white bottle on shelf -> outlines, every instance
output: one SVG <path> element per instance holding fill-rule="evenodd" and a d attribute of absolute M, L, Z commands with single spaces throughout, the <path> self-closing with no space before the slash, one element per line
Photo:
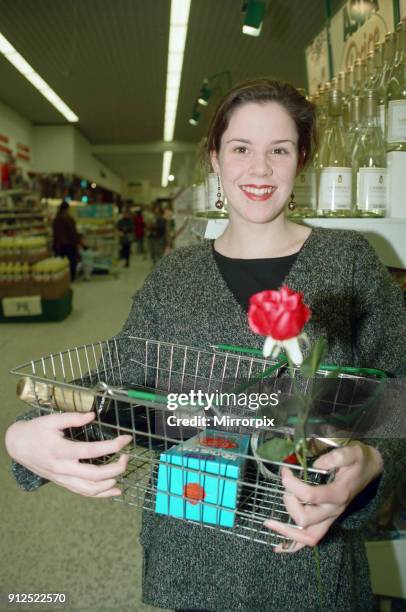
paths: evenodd
<path fill-rule="evenodd" d="M 318 159 L 319 182 L 318 197 L 318 214 L 322 216 L 352 216 L 351 187 L 351 178 L 352 174 L 346 148 L 342 117 L 342 93 L 338 90 L 330 90 L 329 95 L 328 123 L 320 149 Z"/>
<path fill-rule="evenodd" d="M 364 120 L 359 134 L 353 146 L 352 164 L 353 178 L 353 200 L 354 208 L 359 215 L 365 217 L 384 217 L 387 204 L 387 176 L 385 146 L 377 112 L 377 98 L 374 90 L 367 90 L 364 100 Z"/>

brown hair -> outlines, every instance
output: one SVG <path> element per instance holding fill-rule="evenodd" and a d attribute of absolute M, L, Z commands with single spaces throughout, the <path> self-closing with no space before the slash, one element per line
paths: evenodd
<path fill-rule="evenodd" d="M 316 106 L 309 101 L 291 84 L 265 78 L 258 79 L 242 82 L 234 86 L 223 98 L 220 102 L 210 124 L 204 153 L 206 163 L 210 161 L 210 153 L 213 151 L 220 152 L 221 139 L 228 126 L 230 118 L 236 108 L 248 103 L 257 103 L 276 102 L 285 108 L 295 123 L 298 134 L 298 148 L 300 164 L 304 168 L 311 160 L 317 147 Z"/>

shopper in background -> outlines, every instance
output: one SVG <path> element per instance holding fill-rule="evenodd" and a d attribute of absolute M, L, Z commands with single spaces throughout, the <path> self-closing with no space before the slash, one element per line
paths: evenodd
<path fill-rule="evenodd" d="M 67 257 L 69 261 L 71 280 L 74 281 L 76 277 L 76 269 L 78 261 L 78 250 L 79 234 L 78 234 L 75 221 L 69 213 L 69 203 L 65 200 L 60 204 L 58 212 L 53 222 L 53 248 L 56 256 L 63 257 Z"/>
<path fill-rule="evenodd" d="M 157 263 L 164 253 L 165 247 L 166 224 L 160 204 L 156 202 L 153 208 L 154 220 L 150 227 L 149 233 L 150 243 L 150 253 L 153 265 Z"/>
<path fill-rule="evenodd" d="M 83 281 L 89 281 L 95 268 L 95 259 L 100 253 L 89 247 L 86 243 L 84 236 L 81 234 L 79 234 L 78 252 L 80 260 L 78 264 L 77 271 L 78 275 L 83 274 Z"/>
<path fill-rule="evenodd" d="M 173 211 L 168 205 L 164 211 L 163 216 L 165 223 L 165 239 L 164 254 L 168 254 L 173 250 L 176 233 L 175 230 L 175 225 Z"/>
<path fill-rule="evenodd" d="M 134 233 L 134 237 L 136 245 L 136 250 L 137 254 L 144 254 L 144 242 L 145 224 L 142 212 L 140 208 L 137 208 L 133 217 Z"/>
<path fill-rule="evenodd" d="M 263 78 L 235 86 L 222 100 L 212 120 L 207 142 L 207 153 L 228 199 L 229 223 L 224 233 L 217 239 L 174 251 L 163 259 L 134 298 L 133 307 L 120 335 L 121 381 L 133 385 L 137 356 L 128 335 L 206 348 L 219 343 L 262 349 L 263 339 L 249 329 L 246 314 L 248 295 L 266 289 L 278 289 L 283 283 L 302 293 L 314 316 L 305 328 L 311 344 L 323 336 L 328 341 L 327 363 L 380 368 L 398 376 L 406 376 L 405 342 L 406 315 L 402 295 L 366 240 L 356 232 L 311 228 L 294 223 L 285 216 L 296 176 L 311 160 L 314 152 L 316 108 L 291 86 Z M 144 548 L 143 602 L 161 608 L 250 612 L 331 610 L 337 612 L 374 610 L 367 560 L 361 529 L 376 511 L 402 471 L 401 440 L 358 440 L 343 448 L 337 448 L 319 458 L 314 466 L 335 471 L 334 482 L 316 487 L 299 480 L 287 467 L 282 471 L 286 509 L 300 528 L 274 521 L 257 526 L 283 534 L 294 541 L 289 550 L 257 543 L 247 528 L 246 539 L 215 529 L 204 529 L 198 525 L 145 511 L 140 539 Z M 100 466 L 83 464 L 79 460 L 122 450 L 131 437 L 121 436 L 112 441 L 85 443 L 62 439 L 63 429 L 91 423 L 92 415 L 64 413 L 14 423 L 7 432 L 6 447 L 16 462 L 13 468 L 19 483 L 29 491 L 49 480 L 83 495 L 109 497 L 117 494 L 116 477 L 125 470 L 128 455 L 123 454 L 119 461 Z M 322 585 L 322 596 L 316 585 L 319 571 Z M 312 548 L 318 543 L 317 560 Z"/>
<path fill-rule="evenodd" d="M 117 222 L 117 228 L 119 232 L 120 242 L 120 259 L 123 259 L 125 262 L 125 267 L 129 267 L 130 263 L 131 245 L 133 238 L 134 230 L 134 226 L 129 209 L 124 209 L 122 218 Z"/>
<path fill-rule="evenodd" d="M 151 203 L 143 212 L 143 216 L 145 224 L 145 243 L 147 254 L 152 261 L 152 244 L 151 231 L 155 224 L 156 218 L 154 212 L 154 204 Z"/>

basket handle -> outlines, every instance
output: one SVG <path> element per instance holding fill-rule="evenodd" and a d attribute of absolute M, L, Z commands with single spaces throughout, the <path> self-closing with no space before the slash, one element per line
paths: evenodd
<path fill-rule="evenodd" d="M 320 370 L 329 371 L 337 371 L 341 373 L 363 376 L 375 376 L 384 379 L 388 378 L 388 374 L 384 371 L 379 369 L 349 366 L 342 366 L 327 364 L 320 364 Z M 263 358 L 263 354 L 261 350 L 233 345 L 223 344 L 213 345 L 211 346 L 215 351 L 238 352 L 249 355 L 259 356 Z M 280 365 L 289 363 L 286 357 L 283 353 L 280 360 Z"/>

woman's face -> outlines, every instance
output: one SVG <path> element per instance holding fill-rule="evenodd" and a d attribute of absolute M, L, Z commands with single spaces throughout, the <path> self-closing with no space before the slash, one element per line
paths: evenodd
<path fill-rule="evenodd" d="M 223 188 L 229 204 L 230 217 L 237 215 L 245 220 L 256 223 L 267 223 L 280 215 L 291 194 L 298 166 L 298 135 L 295 123 L 283 106 L 276 102 L 254 103 L 245 104 L 237 108 L 230 117 L 229 125 L 222 136 L 219 154 L 213 152 L 211 156 L 213 168 L 220 176 Z"/>

